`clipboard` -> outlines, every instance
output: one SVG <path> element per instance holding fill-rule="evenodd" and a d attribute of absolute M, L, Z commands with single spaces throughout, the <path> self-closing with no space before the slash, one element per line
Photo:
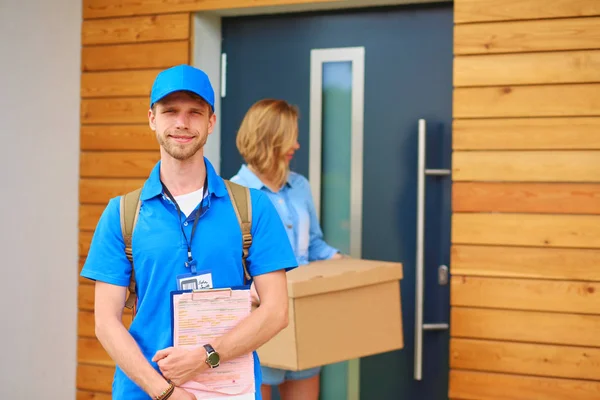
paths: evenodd
<path fill-rule="evenodd" d="M 230 288 L 197 290 L 183 290 L 171 292 L 171 328 L 174 347 L 197 348 L 224 334 L 230 330 L 251 313 L 251 306 L 250 285 Z M 220 399 L 255 400 L 254 355 L 250 353 L 232 360 L 222 362 L 218 368 L 207 370 L 190 381 L 185 383 L 181 387 L 195 396 L 197 400 L 215 400 Z"/>

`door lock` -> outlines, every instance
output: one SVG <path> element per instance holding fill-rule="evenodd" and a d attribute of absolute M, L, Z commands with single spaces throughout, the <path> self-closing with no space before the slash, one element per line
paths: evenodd
<path fill-rule="evenodd" d="M 438 282 L 440 286 L 444 286 L 448 284 L 449 278 L 449 271 L 447 266 L 445 265 L 440 265 L 438 269 Z"/>

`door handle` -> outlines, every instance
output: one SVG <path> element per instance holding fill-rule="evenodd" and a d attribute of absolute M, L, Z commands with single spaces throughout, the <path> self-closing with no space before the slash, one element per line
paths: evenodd
<path fill-rule="evenodd" d="M 418 166 L 417 189 L 417 208 L 416 267 L 415 282 L 416 286 L 415 291 L 415 346 L 414 369 L 414 380 L 422 380 L 423 354 L 423 331 L 445 330 L 449 327 L 447 323 L 439 323 L 423 324 L 423 317 L 424 289 L 424 253 L 425 237 L 424 233 L 425 221 L 425 180 L 426 176 L 449 176 L 452 172 L 448 169 L 426 169 L 426 122 L 423 118 L 418 120 Z"/>

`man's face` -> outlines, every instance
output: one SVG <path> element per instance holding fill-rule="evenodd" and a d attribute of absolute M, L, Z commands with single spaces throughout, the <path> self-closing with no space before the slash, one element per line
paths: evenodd
<path fill-rule="evenodd" d="M 205 144 L 208 136 L 214 129 L 216 117 L 211 111 L 209 105 L 201 99 L 184 92 L 176 92 L 162 99 L 155 104 L 154 110 L 149 110 L 149 125 L 156 134 L 159 143 L 166 153 L 177 160 L 184 161 L 196 154 Z"/>

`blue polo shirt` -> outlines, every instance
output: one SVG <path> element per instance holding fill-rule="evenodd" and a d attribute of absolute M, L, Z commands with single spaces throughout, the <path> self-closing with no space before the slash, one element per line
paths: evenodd
<path fill-rule="evenodd" d="M 184 264 L 187 259 L 187 244 L 181 230 L 181 223 L 189 240 L 191 233 L 195 211 L 187 218 L 177 212 L 175 205 L 164 195 L 160 179 L 160 161 L 152 171 L 141 192 L 141 207 L 132 242 L 138 296 L 137 313 L 130 327 L 130 332 L 148 361 L 158 370 L 158 366 L 150 361 L 157 350 L 172 346 L 170 292 L 177 289 L 176 276 L 190 272 Z M 241 230 L 223 180 L 217 175 L 209 161 L 205 159 L 208 182 L 208 194 L 199 206 L 204 210 L 199 220 L 191 246 L 193 257 L 197 262 L 199 271 L 211 270 L 214 288 L 222 288 L 243 285 L 242 248 Z M 288 270 L 296 266 L 297 262 L 278 214 L 267 196 L 257 190 L 251 190 L 253 243 L 249 250 L 247 265 L 251 275 L 255 276 L 279 270 Z M 110 200 L 97 225 L 81 276 L 120 286 L 129 286 L 131 266 L 125 255 L 120 223 L 120 196 Z M 148 400 L 148 396 L 117 367 L 113 383 L 113 399 Z M 256 399 L 261 399 L 260 393 L 261 375 L 258 357 L 254 351 L 256 390 Z"/>
<path fill-rule="evenodd" d="M 312 261 L 330 259 L 339 251 L 323 240 L 323 235 L 316 212 L 309 182 L 304 176 L 291 171 L 284 186 L 277 193 L 270 190 L 246 165 L 242 165 L 237 174 L 231 178 L 231 181 L 253 189 L 259 190 L 268 196 L 275 207 L 285 227 L 288 238 L 296 257 L 298 265 L 305 265 Z"/>

